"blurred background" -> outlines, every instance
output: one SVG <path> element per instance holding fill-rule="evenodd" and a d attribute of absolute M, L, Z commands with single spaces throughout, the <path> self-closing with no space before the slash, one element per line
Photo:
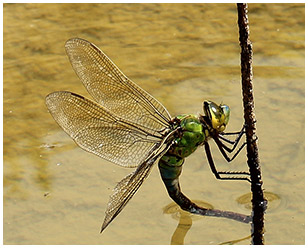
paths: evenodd
<path fill-rule="evenodd" d="M 172 116 L 190 113 L 202 113 L 202 104 L 205 99 L 230 105 L 231 117 L 227 131 L 238 131 L 243 125 L 243 114 L 240 75 L 240 50 L 238 42 L 237 10 L 235 4 L 205 4 L 4 4 L 4 121 L 4 187 L 3 191 L 4 211 L 4 244 L 113 244 L 250 244 L 251 225 L 226 219 L 210 217 L 193 217 L 178 211 L 167 194 L 156 166 L 142 187 L 123 211 L 103 233 L 99 234 L 107 202 L 115 184 L 132 171 L 105 161 L 80 149 L 58 126 L 47 111 L 44 97 L 52 91 L 66 90 L 90 97 L 72 69 L 64 50 L 64 44 L 69 38 L 78 37 L 88 40 L 100 47 L 125 74 L 160 101 L 169 111 Z M 304 189 L 305 77 L 305 16 L 304 4 L 249 4 L 250 33 L 254 51 L 253 67 L 255 104 L 260 162 L 266 195 L 269 201 L 268 208 L 265 218 L 265 244 L 304 244 Z M 228 182 L 216 180 L 210 169 L 203 149 L 199 149 L 186 160 L 180 180 L 183 192 L 193 200 L 219 209 L 249 214 L 250 186 L 247 182 Z M 220 170 L 247 170 L 245 150 L 230 165 L 225 161 L 213 143 L 211 143 L 215 163 Z"/>

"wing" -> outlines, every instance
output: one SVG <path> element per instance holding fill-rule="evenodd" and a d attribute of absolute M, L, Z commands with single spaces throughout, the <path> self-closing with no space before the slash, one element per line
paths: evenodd
<path fill-rule="evenodd" d="M 78 76 L 83 83 L 90 94 L 96 101 L 116 115 L 126 120 L 149 129 L 155 130 L 159 130 L 167 126 L 171 118 L 168 112 L 162 104 L 124 75 L 110 59 L 97 47 L 93 44 L 85 40 L 77 38 L 67 40 L 65 47 L 72 66 Z"/>
<path fill-rule="evenodd" d="M 124 178 L 118 183 L 114 189 L 114 193 L 110 197 L 105 214 L 105 218 L 101 229 L 101 233 L 112 221 L 122 210 L 137 191 L 140 187 L 149 174 L 153 165 L 155 161 L 167 151 L 170 147 L 172 143 L 166 144 L 163 140 L 162 143 L 157 145 L 155 150 L 145 161 L 140 164 L 136 170 Z M 167 140 L 167 138 L 164 139 Z M 160 150 L 160 152 L 157 151 Z"/>
<path fill-rule="evenodd" d="M 62 92 L 53 92 L 46 97 L 46 104 L 49 111 L 55 120 L 74 141 L 82 148 L 87 151 L 95 154 L 105 159 L 125 167 L 135 167 L 142 163 L 155 149 L 156 145 L 162 142 L 164 137 L 161 133 L 155 132 L 145 127 L 140 127 L 135 124 L 116 116 L 95 102 L 73 93 L 60 91 Z"/>

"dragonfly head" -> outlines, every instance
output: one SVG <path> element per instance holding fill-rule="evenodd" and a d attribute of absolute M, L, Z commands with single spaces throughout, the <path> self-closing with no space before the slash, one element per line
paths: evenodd
<path fill-rule="evenodd" d="M 206 125 L 213 129 L 217 132 L 220 133 L 224 131 L 229 120 L 230 114 L 230 109 L 227 105 L 223 105 L 223 104 L 218 105 L 211 101 L 204 101 L 204 105 L 203 108 L 205 116 L 203 118 L 205 122 Z"/>

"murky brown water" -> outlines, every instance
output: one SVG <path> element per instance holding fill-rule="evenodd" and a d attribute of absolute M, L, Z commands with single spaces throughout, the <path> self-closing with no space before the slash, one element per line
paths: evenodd
<path fill-rule="evenodd" d="M 52 91 L 67 90 L 89 96 L 72 70 L 64 50 L 64 43 L 69 38 L 80 37 L 95 43 L 133 80 L 163 103 L 172 115 L 201 112 L 203 99 L 227 103 L 233 109 L 228 131 L 239 130 L 243 122 L 240 78 L 237 13 L 235 4 L 4 4 L 4 244 L 180 244 L 215 244 L 228 243 L 249 244 L 250 225 L 229 220 L 208 217 L 187 219 L 175 218 L 164 212 L 165 207 L 172 202 L 167 194 L 156 167 L 142 187 L 125 209 L 103 233 L 99 233 L 109 195 L 117 182 L 131 171 L 107 162 L 81 150 L 57 125 L 47 111 L 44 101 L 45 96 Z M 254 52 L 254 88 L 260 156 L 265 190 L 272 193 L 265 223 L 265 244 L 304 244 L 304 94 L 304 4 L 249 4 L 249 14 Z M 191 198 L 212 205 L 216 208 L 249 214 L 250 210 L 236 201 L 251 190 L 246 182 L 224 182 L 216 180 L 209 170 L 203 149 L 199 150 L 187 159 L 181 179 L 183 192 Z M 231 165 L 227 165 L 213 145 L 214 159 L 221 170 L 245 170 L 245 151 Z M 185 228 L 189 222 L 190 230 Z"/>

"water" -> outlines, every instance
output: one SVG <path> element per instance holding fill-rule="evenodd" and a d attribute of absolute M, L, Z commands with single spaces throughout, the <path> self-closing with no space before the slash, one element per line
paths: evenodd
<path fill-rule="evenodd" d="M 231 119 L 227 131 L 235 131 L 241 128 L 243 121 L 240 78 L 237 13 L 235 4 L 4 4 L 4 192 L 4 244 L 187 244 L 219 244 L 226 243 L 249 244 L 250 225 L 240 223 L 230 220 L 208 217 L 184 220 L 192 225 L 186 230 L 180 219 L 164 213 L 164 209 L 172 202 L 169 198 L 155 166 L 150 176 L 128 205 L 103 234 L 99 234 L 109 196 L 115 184 L 132 170 L 119 167 L 81 150 L 56 124 L 45 107 L 45 96 L 52 91 L 67 90 L 90 97 L 72 70 L 64 50 L 64 42 L 71 37 L 80 37 L 95 43 L 113 60 L 126 75 L 162 102 L 173 116 L 188 113 L 202 113 L 202 101 L 207 99 L 228 104 L 231 108 Z M 264 187 L 272 197 L 265 219 L 265 244 L 304 244 L 304 65 L 304 4 L 249 4 L 250 29 L 254 52 L 254 86 L 259 152 L 263 175 Z M 219 209 L 249 214 L 251 210 L 236 201 L 251 191 L 247 182 L 224 182 L 216 180 L 210 171 L 203 149 L 199 149 L 187 159 L 180 179 L 183 192 L 192 199 L 205 202 Z M 228 166 L 213 144 L 211 144 L 216 166 L 222 170 L 245 170 L 245 151 Z"/>

